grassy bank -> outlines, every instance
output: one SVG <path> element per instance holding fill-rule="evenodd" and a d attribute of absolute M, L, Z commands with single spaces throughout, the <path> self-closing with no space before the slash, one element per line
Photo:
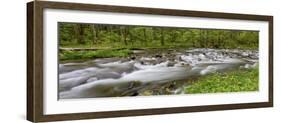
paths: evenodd
<path fill-rule="evenodd" d="M 232 92 L 251 91 L 258 91 L 258 80 L 259 76 L 258 67 L 255 67 L 257 68 L 246 70 L 239 70 L 230 72 L 222 73 L 215 73 L 201 78 L 192 82 L 193 83 L 185 88 L 185 93 L 191 94 L 200 93 L 213 93 L 228 92 Z"/>
<path fill-rule="evenodd" d="M 137 43 L 125 45 L 119 42 L 104 42 L 102 43 L 97 45 L 97 44 L 90 43 L 82 44 L 71 44 L 71 43 L 60 45 L 61 48 L 86 48 L 103 49 L 137 49 L 141 48 L 146 49 L 157 49 L 172 48 L 176 49 L 179 48 L 183 48 L 187 49 L 190 48 L 194 48 L 191 43 L 181 42 L 174 43 L 168 42 L 164 45 L 162 45 L 156 42 L 150 42 L 146 44 L 141 43 L 139 42 L 135 42 Z"/>
<path fill-rule="evenodd" d="M 59 59 L 62 61 L 69 60 L 79 60 L 84 59 L 101 58 L 118 57 L 126 57 L 128 56 L 133 52 L 127 49 L 123 49 L 121 50 L 104 50 L 88 51 L 61 51 L 59 55 Z"/>

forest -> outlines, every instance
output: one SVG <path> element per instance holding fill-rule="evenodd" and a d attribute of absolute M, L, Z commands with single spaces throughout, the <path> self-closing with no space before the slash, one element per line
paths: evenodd
<path fill-rule="evenodd" d="M 59 23 L 59 43 L 61 48 L 94 48 L 98 49 L 123 48 L 204 48 L 227 49 L 258 49 L 258 32 L 256 31 L 230 30 L 202 29 L 181 28 L 169 27 L 157 27 L 139 26 L 117 25 L 95 24 L 86 24 L 64 23 Z"/>

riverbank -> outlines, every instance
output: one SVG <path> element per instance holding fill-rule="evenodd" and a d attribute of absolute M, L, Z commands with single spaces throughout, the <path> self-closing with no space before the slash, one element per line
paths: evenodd
<path fill-rule="evenodd" d="M 109 50 L 104 50 L 88 51 L 61 51 L 59 55 L 59 60 L 62 61 L 79 60 L 84 60 L 98 58 L 102 58 L 119 57 L 128 57 L 131 53 L 132 55 L 132 51 L 127 49 L 116 50 L 112 50 L 108 49 Z"/>
<path fill-rule="evenodd" d="M 259 76 L 259 72 L 258 65 L 255 66 L 257 67 L 250 69 L 239 69 L 234 71 L 222 73 L 214 73 L 203 77 L 198 79 L 191 82 L 192 84 L 186 87 L 185 88 L 185 93 L 188 94 L 207 93 L 214 93 L 233 92 L 258 91 L 259 84 L 258 82 Z"/>
<path fill-rule="evenodd" d="M 182 52 L 188 50 L 185 48 L 168 48 L 154 47 L 152 48 L 127 48 L 107 49 L 93 49 L 95 50 L 87 49 L 83 50 L 83 48 L 78 50 L 76 49 L 71 50 L 71 49 L 72 48 L 63 48 L 64 50 L 62 50 L 60 49 L 59 55 L 59 59 L 61 63 L 76 61 L 83 61 L 92 59 L 103 58 L 107 58 L 118 57 L 120 58 L 137 57 L 135 56 L 143 53 L 147 53 L 143 56 L 148 55 L 158 55 L 155 57 L 159 57 L 161 55 L 169 55 L 173 52 Z M 219 50 L 225 50 L 226 52 L 230 51 L 234 51 L 238 52 L 243 51 L 250 52 L 257 51 L 253 49 L 216 49 Z M 66 50 L 64 49 L 70 49 L 70 50 Z M 192 50 L 193 48 L 189 49 Z M 208 48 L 205 49 L 208 50 Z"/>

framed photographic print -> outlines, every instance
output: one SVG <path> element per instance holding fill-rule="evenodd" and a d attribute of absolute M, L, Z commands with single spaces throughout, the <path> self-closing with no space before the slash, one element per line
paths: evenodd
<path fill-rule="evenodd" d="M 72 3 L 38 1 L 27 3 L 27 120 L 35 122 L 42 122 L 114 117 L 177 113 L 265 107 L 273 107 L 273 16 L 209 12 L 148 8 Z"/>

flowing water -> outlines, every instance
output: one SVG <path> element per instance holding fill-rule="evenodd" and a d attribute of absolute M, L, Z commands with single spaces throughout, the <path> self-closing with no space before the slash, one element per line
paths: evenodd
<path fill-rule="evenodd" d="M 235 50 L 223 49 L 218 50 L 216 49 L 194 49 L 190 50 L 178 49 L 165 49 L 161 50 L 135 50 L 133 54 L 127 58 L 105 58 L 89 60 L 81 62 L 63 63 L 59 65 L 59 98 L 62 99 L 83 98 L 104 97 L 126 96 L 149 95 L 178 94 L 184 93 L 183 86 L 190 84 L 186 81 L 188 80 L 196 78 L 215 72 L 223 72 L 238 69 L 250 69 L 254 67 L 258 64 L 258 51 L 250 50 L 241 50 L 233 49 Z"/>

